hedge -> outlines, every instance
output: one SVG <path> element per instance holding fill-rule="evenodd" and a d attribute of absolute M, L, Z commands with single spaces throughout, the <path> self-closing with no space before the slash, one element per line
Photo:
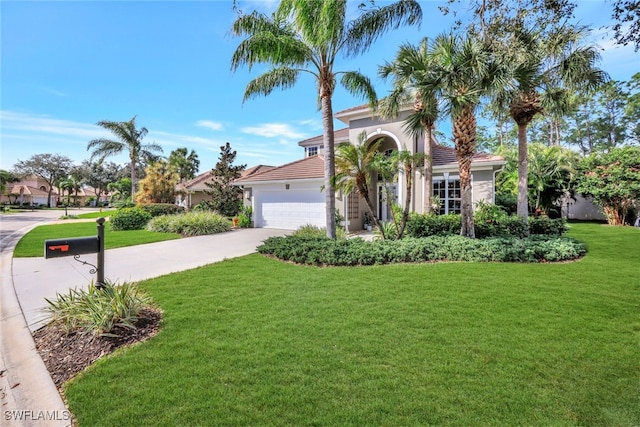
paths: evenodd
<path fill-rule="evenodd" d="M 111 230 L 115 231 L 128 230 L 139 230 L 144 228 L 151 218 L 151 215 L 146 211 L 138 207 L 134 207 L 132 208 L 122 208 L 117 210 L 110 215 Z"/>

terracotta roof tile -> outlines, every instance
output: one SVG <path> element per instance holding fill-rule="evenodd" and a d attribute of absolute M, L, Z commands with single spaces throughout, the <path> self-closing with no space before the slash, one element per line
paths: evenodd
<path fill-rule="evenodd" d="M 206 188 L 206 182 L 211 182 L 211 169 L 205 172 L 188 181 L 186 181 L 177 185 L 177 188 L 180 189 L 201 190 Z M 257 165 L 243 171 L 240 179 L 259 173 L 266 171 L 275 167 L 271 166 L 265 165 Z"/>
<path fill-rule="evenodd" d="M 334 142 L 336 143 L 341 142 L 348 141 L 349 137 L 349 128 L 344 128 L 334 131 Z M 304 146 L 316 144 L 321 145 L 323 142 L 323 135 L 319 135 L 314 137 L 303 140 L 298 143 L 299 146 Z"/>
<path fill-rule="evenodd" d="M 323 156 L 316 155 L 296 161 L 259 173 L 238 179 L 234 182 L 239 184 L 253 182 L 279 181 L 284 180 L 309 179 L 324 178 L 324 160 Z"/>
<path fill-rule="evenodd" d="M 432 157 L 434 166 L 440 166 L 455 163 L 457 163 L 456 153 L 454 148 L 445 146 L 438 144 L 432 144 Z M 504 160 L 501 156 L 496 156 L 484 153 L 475 153 L 472 162 L 485 162 L 502 161 Z"/>

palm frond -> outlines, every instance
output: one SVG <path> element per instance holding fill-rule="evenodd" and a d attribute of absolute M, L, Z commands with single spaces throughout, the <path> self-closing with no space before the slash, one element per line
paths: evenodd
<path fill-rule="evenodd" d="M 347 89 L 352 95 L 366 99 L 371 108 L 375 108 L 377 103 L 377 96 L 370 79 L 359 72 L 353 71 L 341 73 L 341 85 Z"/>
<path fill-rule="evenodd" d="M 268 32 L 262 32 L 242 41 L 238 46 L 232 55 L 231 64 L 232 71 L 236 70 L 240 67 L 246 65 L 250 71 L 255 63 L 268 63 L 291 66 L 301 66 L 308 62 L 312 59 L 312 52 L 304 43 L 292 36 L 288 35 L 278 35 Z"/>
<path fill-rule="evenodd" d="M 372 43 L 389 30 L 398 28 L 405 25 L 420 25 L 422 21 L 422 10 L 420 4 L 414 0 L 401 0 L 383 7 L 370 9 L 364 13 L 357 19 L 351 22 L 348 28 L 345 38 L 347 56 L 355 56 L 368 50 Z"/>
<path fill-rule="evenodd" d="M 269 95 L 275 88 L 288 89 L 294 86 L 297 81 L 299 74 L 301 70 L 284 67 L 278 67 L 280 68 L 275 68 L 259 76 L 248 83 L 245 92 L 243 99 L 243 102 L 261 95 L 264 96 Z"/>

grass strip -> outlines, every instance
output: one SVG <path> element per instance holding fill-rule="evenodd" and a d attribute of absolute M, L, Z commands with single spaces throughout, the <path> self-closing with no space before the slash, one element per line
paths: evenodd
<path fill-rule="evenodd" d="M 97 224 L 94 222 L 76 222 L 72 223 L 45 225 L 37 227 L 32 230 L 21 238 L 14 251 L 14 257 L 44 257 L 44 241 L 48 239 L 54 239 L 93 236 L 97 235 Z M 152 232 L 144 230 L 120 231 L 111 231 L 109 221 L 105 225 L 105 249 L 111 249 L 181 238 L 180 234 L 170 233 L 164 233 Z"/>

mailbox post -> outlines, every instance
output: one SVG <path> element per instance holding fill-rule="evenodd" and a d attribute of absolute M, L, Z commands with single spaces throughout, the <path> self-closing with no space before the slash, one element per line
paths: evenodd
<path fill-rule="evenodd" d="M 101 217 L 96 220 L 97 224 L 97 236 L 93 236 L 74 238 L 52 239 L 46 240 L 44 249 L 45 255 L 45 259 L 62 257 L 73 256 L 75 260 L 95 268 L 89 271 L 92 274 L 97 273 L 96 287 L 99 289 L 104 288 L 105 283 L 104 274 L 104 226 L 105 218 Z M 97 253 L 97 267 L 87 262 L 79 260 L 79 255 Z"/>

